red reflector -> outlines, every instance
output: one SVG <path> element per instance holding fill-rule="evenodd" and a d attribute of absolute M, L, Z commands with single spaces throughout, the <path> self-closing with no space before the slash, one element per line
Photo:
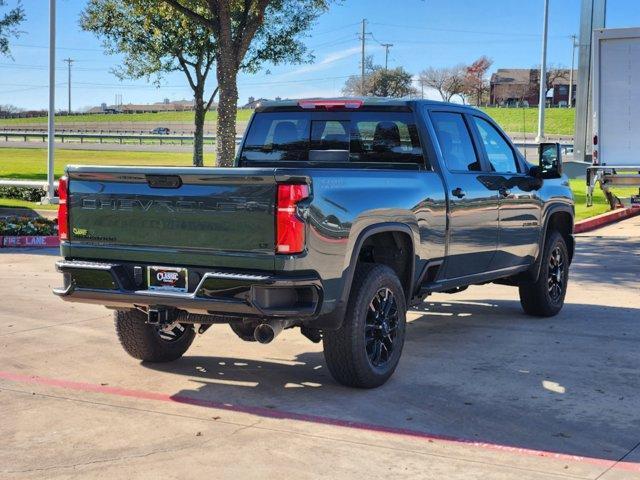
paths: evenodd
<path fill-rule="evenodd" d="M 340 108 L 355 109 L 359 108 L 363 105 L 363 101 L 358 99 L 351 99 L 347 100 L 300 100 L 298 103 L 299 106 L 304 109 L 311 109 L 326 108 L 324 109 Z"/>
<path fill-rule="evenodd" d="M 68 206 L 67 202 L 68 198 L 68 181 L 67 177 L 61 177 L 58 182 L 58 195 L 59 199 L 58 214 L 58 231 L 60 240 L 68 240 Z"/>
<path fill-rule="evenodd" d="M 276 235 L 276 252 L 283 254 L 295 254 L 300 253 L 304 250 L 305 240 L 305 223 L 296 215 L 296 204 L 309 196 L 309 188 L 307 185 L 293 184 L 279 184 L 277 192 Z"/>
<path fill-rule="evenodd" d="M 594 149 L 592 155 L 592 161 L 593 165 L 597 165 L 599 164 L 598 155 L 598 151 Z"/>

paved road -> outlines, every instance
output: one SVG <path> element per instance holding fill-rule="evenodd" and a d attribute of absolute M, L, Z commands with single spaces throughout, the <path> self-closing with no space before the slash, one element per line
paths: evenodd
<path fill-rule="evenodd" d="M 242 343 L 225 326 L 217 326 L 196 340 L 186 358 L 169 365 L 141 364 L 122 353 L 114 334 L 109 313 L 100 307 L 64 304 L 48 292 L 60 282 L 52 267 L 56 254 L 0 252 L 4 306 L 0 319 L 0 439 L 0 478 L 296 478 L 350 478 L 513 479 L 580 478 L 612 480 L 640 478 L 640 381 L 638 346 L 640 342 L 640 297 L 637 284 L 640 265 L 640 217 L 579 237 L 566 308 L 554 319 L 536 319 L 522 315 L 514 288 L 494 285 L 477 286 L 457 295 L 435 295 L 411 314 L 404 356 L 394 377 L 385 387 L 372 391 L 351 390 L 335 385 L 326 370 L 319 346 L 288 330 L 268 346 Z"/>

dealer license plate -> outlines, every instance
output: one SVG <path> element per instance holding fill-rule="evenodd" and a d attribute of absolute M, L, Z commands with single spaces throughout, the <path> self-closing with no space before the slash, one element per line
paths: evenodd
<path fill-rule="evenodd" d="M 155 266 L 149 266 L 147 271 L 148 275 L 148 290 L 157 290 L 177 292 L 188 292 L 188 272 L 186 268 L 167 267 Z"/>

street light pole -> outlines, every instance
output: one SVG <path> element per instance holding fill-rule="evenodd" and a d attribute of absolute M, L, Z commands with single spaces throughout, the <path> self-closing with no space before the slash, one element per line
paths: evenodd
<path fill-rule="evenodd" d="M 47 173 L 47 194 L 42 203 L 56 203 L 54 181 L 54 165 L 55 143 L 55 55 L 56 33 L 56 0 L 49 0 L 49 97 L 48 120 L 48 150 Z"/>
<path fill-rule="evenodd" d="M 365 49 L 366 27 L 366 19 L 363 19 L 362 22 L 361 45 L 361 95 L 364 96 L 365 84 Z"/>
<path fill-rule="evenodd" d="M 546 73 L 548 22 L 548 16 L 549 0 L 544 0 L 543 28 L 542 41 L 542 52 L 539 84 L 540 84 L 538 112 L 538 131 L 536 139 L 536 142 L 541 142 L 545 140 L 544 128 L 546 97 Z"/>
<path fill-rule="evenodd" d="M 571 36 L 572 42 L 572 57 L 570 74 L 569 83 L 569 94 L 568 98 L 567 107 L 569 108 L 573 107 L 572 96 L 573 98 L 573 79 L 575 63 L 575 50 L 577 46 L 576 40 L 576 36 L 575 34 Z"/>

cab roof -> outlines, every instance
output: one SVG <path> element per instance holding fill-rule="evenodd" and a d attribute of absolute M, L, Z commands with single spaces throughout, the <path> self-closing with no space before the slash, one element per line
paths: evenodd
<path fill-rule="evenodd" d="M 317 98 L 289 99 L 277 101 L 266 101 L 258 103 L 255 108 L 255 112 L 262 112 L 282 110 L 290 111 L 295 110 L 305 111 L 312 110 L 357 110 L 361 108 L 368 109 L 411 110 L 417 105 L 450 106 L 458 109 L 463 108 L 471 110 L 477 110 L 469 106 L 440 101 L 416 99 L 404 99 L 377 97 L 337 97 L 331 98 L 315 97 Z"/>

